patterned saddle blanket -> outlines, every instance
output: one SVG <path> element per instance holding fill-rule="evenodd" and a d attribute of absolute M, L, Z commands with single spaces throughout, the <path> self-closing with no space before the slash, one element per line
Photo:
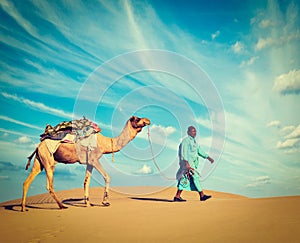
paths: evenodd
<path fill-rule="evenodd" d="M 95 123 L 83 117 L 83 119 L 68 121 L 64 121 L 58 124 L 54 127 L 53 127 L 47 123 L 44 133 L 40 135 L 40 140 L 42 141 L 46 139 L 57 140 L 61 140 L 65 138 L 67 134 L 71 134 L 75 136 L 75 141 L 83 139 L 88 137 L 92 134 L 96 133 L 101 132 L 101 128 Z"/>

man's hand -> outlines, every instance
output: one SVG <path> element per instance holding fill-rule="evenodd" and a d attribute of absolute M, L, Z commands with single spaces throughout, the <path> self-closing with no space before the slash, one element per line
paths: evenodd
<path fill-rule="evenodd" d="M 187 171 L 192 170 L 194 169 L 190 166 L 190 165 L 188 161 L 185 161 L 186 165 L 186 169 Z"/>
<path fill-rule="evenodd" d="M 212 164 L 214 161 L 214 159 L 208 156 L 207 158 Z"/>

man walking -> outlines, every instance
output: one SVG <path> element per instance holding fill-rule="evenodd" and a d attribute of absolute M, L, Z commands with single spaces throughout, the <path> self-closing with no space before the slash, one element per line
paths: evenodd
<path fill-rule="evenodd" d="M 203 151 L 200 148 L 195 139 L 197 132 L 194 126 L 190 126 L 187 131 L 188 137 L 184 138 L 179 148 L 180 167 L 177 173 L 178 184 L 177 187 L 178 189 L 174 199 L 175 202 L 183 202 L 187 200 L 181 198 L 181 194 L 183 190 L 192 191 L 197 191 L 200 196 L 200 201 L 204 201 L 212 197 L 203 193 L 202 187 L 200 183 L 200 179 L 197 171 L 196 170 L 198 166 L 199 162 L 199 156 L 205 159 L 207 159 L 212 163 L 215 161 L 210 157 Z"/>

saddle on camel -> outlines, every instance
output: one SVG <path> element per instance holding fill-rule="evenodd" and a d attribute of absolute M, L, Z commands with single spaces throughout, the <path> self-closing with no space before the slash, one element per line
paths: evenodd
<path fill-rule="evenodd" d="M 54 127 L 48 124 L 46 126 L 44 133 L 40 135 L 40 140 L 43 141 L 44 139 L 59 140 L 63 140 L 67 134 L 71 134 L 75 136 L 75 141 L 79 140 L 77 139 L 82 139 L 87 137 L 94 133 L 101 132 L 101 128 L 99 128 L 97 124 L 83 117 L 83 119 L 76 120 L 70 121 L 64 121 L 58 124 Z"/>

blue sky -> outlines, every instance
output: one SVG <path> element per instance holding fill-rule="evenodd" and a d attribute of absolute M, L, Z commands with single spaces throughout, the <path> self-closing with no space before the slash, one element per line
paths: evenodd
<path fill-rule="evenodd" d="M 300 115 L 299 111 L 300 91 L 300 28 L 299 3 L 294 1 L 157 1 L 10 1 L 2 0 L 0 4 L 0 57 L 0 156 L 0 201 L 21 197 L 22 184 L 28 174 L 24 169 L 28 155 L 34 150 L 47 123 L 54 125 L 62 121 L 85 116 L 97 122 L 106 136 L 116 136 L 122 129 L 127 119 L 133 114 L 151 119 L 150 133 L 156 162 L 168 177 L 173 178 L 178 167 L 177 148 L 189 125 L 197 126 L 199 143 L 216 160 L 213 166 L 202 160 L 203 188 L 256 197 L 300 195 Z M 176 186 L 175 180 L 167 180 L 159 174 L 152 160 L 146 128 L 133 142 L 116 155 L 114 164 L 108 154 L 101 161 L 112 177 L 112 185 L 147 185 Z M 55 185 L 56 190 L 82 187 L 85 167 L 78 164 L 73 166 L 58 165 L 56 170 Z M 45 192 L 45 175 L 41 174 L 32 184 L 29 194 Z M 103 185 L 103 181 L 99 174 L 94 173 L 93 186 Z"/>

